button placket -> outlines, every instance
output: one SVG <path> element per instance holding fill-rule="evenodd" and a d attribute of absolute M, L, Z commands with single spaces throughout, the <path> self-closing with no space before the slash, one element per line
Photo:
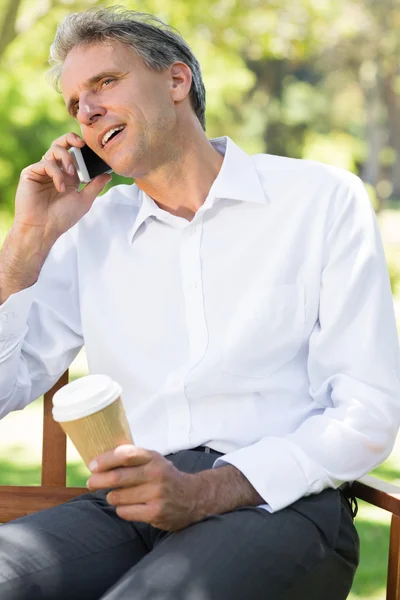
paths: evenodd
<path fill-rule="evenodd" d="M 201 257 L 200 252 L 201 248 L 202 224 L 197 222 L 196 226 L 190 226 L 183 237 L 181 247 L 181 264 L 182 280 L 185 299 L 186 317 L 189 337 L 190 349 L 190 369 L 199 362 L 204 355 L 206 349 L 208 338 L 208 334 L 204 308 L 204 303 L 201 264 Z"/>
<path fill-rule="evenodd" d="M 169 416 L 168 421 L 168 439 L 170 447 L 174 447 L 178 443 L 183 446 L 190 443 L 190 435 L 191 421 L 189 404 L 185 392 L 185 378 L 189 368 L 191 360 L 171 375 L 167 380 L 165 389 L 166 403 Z M 185 227 L 183 221 L 178 223 L 181 227 L 180 258 L 182 283 L 186 313 L 188 316 L 188 308 L 193 302 L 196 295 L 202 291 L 199 285 L 199 274 L 197 264 L 199 260 L 199 251 L 197 247 L 196 236 L 199 232 L 199 228 L 189 225 Z M 188 335 L 190 347 L 190 354 L 192 355 L 191 327 L 188 320 Z"/>
<path fill-rule="evenodd" d="M 167 405 L 169 416 L 168 440 L 172 448 L 180 440 L 184 444 L 190 442 L 191 417 L 189 403 L 185 393 L 185 380 L 187 373 L 203 358 L 208 342 L 208 336 L 204 310 L 200 251 L 202 230 L 200 224 L 196 223 L 195 227 L 190 225 L 182 230 L 180 249 L 180 258 L 181 274 L 190 354 L 189 359 L 184 368 L 179 371 L 180 386 L 175 385 L 177 373 L 174 373 L 167 385 Z"/>
<path fill-rule="evenodd" d="M 185 395 L 184 386 L 185 373 L 183 368 L 173 373 L 167 379 L 163 395 L 166 404 L 168 415 L 168 419 L 167 423 L 168 429 L 168 443 L 171 448 L 177 444 L 185 446 L 189 442 L 190 420 L 190 413 L 187 399 Z"/>

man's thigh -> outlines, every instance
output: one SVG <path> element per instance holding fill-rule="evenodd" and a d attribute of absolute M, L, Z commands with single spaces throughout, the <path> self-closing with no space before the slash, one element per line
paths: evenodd
<path fill-rule="evenodd" d="M 97 600 L 103 594 L 130 568 L 148 552 L 148 547 L 140 534 L 140 529 L 119 518 L 112 507 L 105 500 L 105 493 L 86 494 L 62 505 L 30 515 L 0 526 L 0 600 L 70 600 L 74 599 Z"/>
<path fill-rule="evenodd" d="M 155 545 L 152 551 L 124 575 L 110 591 L 103 596 L 101 600 L 293 600 L 344 600 L 348 595 L 358 561 L 358 537 L 355 531 L 350 513 L 339 491 L 327 490 L 318 496 L 303 499 L 289 508 L 272 515 L 262 509 L 248 507 L 222 515 L 210 517 L 181 531 L 163 536 Z"/>
<path fill-rule="evenodd" d="M 70 600 L 74 599 L 97 600 L 153 547 L 157 540 L 166 534 L 144 523 L 129 522 L 119 518 L 116 514 L 115 507 L 109 506 L 105 499 L 107 489 L 96 493 L 84 494 L 65 504 L 24 517 L 0 526 L 0 600 Z M 181 471 L 194 472 L 211 467 L 217 455 L 188 451 L 183 451 L 169 457 Z"/>

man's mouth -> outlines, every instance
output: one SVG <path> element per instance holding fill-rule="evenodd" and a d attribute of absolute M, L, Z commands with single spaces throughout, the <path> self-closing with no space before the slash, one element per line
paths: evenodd
<path fill-rule="evenodd" d="M 120 125 L 115 127 L 108 130 L 104 135 L 101 141 L 101 145 L 103 149 L 109 146 L 116 138 L 120 136 L 121 132 L 125 129 L 126 125 Z"/>

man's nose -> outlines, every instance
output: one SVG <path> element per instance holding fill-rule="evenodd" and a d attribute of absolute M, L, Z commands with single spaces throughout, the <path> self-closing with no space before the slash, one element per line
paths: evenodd
<path fill-rule="evenodd" d="M 85 97 L 81 97 L 79 101 L 79 106 L 77 114 L 77 119 L 79 123 L 84 125 L 89 126 L 97 121 L 101 117 L 105 115 L 106 109 L 95 102 L 93 98 L 87 96 Z"/>

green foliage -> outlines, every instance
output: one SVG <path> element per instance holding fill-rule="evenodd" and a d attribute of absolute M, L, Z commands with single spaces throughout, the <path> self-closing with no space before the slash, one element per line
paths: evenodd
<path fill-rule="evenodd" d="M 379 5 L 363 0 L 328 2 L 279 0 L 269 3 L 258 0 L 173 0 L 143 0 L 139 8 L 136 1 L 124 0 L 123 6 L 153 13 L 178 29 L 189 42 L 200 61 L 208 94 L 207 122 L 209 137 L 229 134 L 249 152 L 268 152 L 315 159 L 345 167 L 362 175 L 374 186 L 382 179 L 390 181 L 398 169 L 400 155 L 391 139 L 385 114 L 392 113 L 381 106 L 383 135 L 387 130 L 386 141 L 372 157 L 367 133 L 372 123 L 367 114 L 369 91 L 382 64 L 387 73 L 394 73 L 388 84 L 398 96 L 400 87 L 398 65 L 393 66 L 393 53 L 399 48 L 398 27 L 400 20 L 400 8 L 396 0 L 384 0 Z M 115 2 L 89 0 L 4 0 L 0 10 L 0 64 L 2 75 L 0 81 L 0 112 L 2 127 L 0 146 L 0 205 L 11 210 L 19 174 L 23 167 L 37 161 L 56 137 L 69 130 L 78 131 L 75 123 L 67 116 L 62 99 L 46 82 L 45 74 L 48 51 L 58 22 L 68 13 L 99 4 L 111 5 Z M 371 161 L 378 161 L 381 170 L 375 181 L 371 174 Z M 396 191 L 396 181 L 390 186 L 383 184 L 379 189 Z"/>
<path fill-rule="evenodd" d="M 370 198 L 371 203 L 375 211 L 377 211 L 378 207 L 378 201 L 376 191 L 374 187 L 369 184 L 365 184 L 366 189 L 368 194 Z"/>
<path fill-rule="evenodd" d="M 0 208 L 0 249 L 6 236 L 6 235 L 10 228 L 12 224 L 12 216 L 10 212 L 8 210 Z"/>
<path fill-rule="evenodd" d="M 394 296 L 399 297 L 400 293 L 400 249 L 395 247 L 390 248 L 386 249 L 386 259 L 389 273 L 392 292 Z"/>
<path fill-rule="evenodd" d="M 5 458 L 0 458 L 0 486 L 5 485 L 22 485 L 27 486 L 40 485 L 41 479 L 41 467 L 40 463 L 28 464 L 19 462 L 19 458 L 24 452 L 23 446 L 15 446 L 10 449 L 12 460 Z M 88 478 L 88 473 L 83 464 L 74 462 L 67 465 L 67 486 L 72 487 L 84 487 Z"/>

